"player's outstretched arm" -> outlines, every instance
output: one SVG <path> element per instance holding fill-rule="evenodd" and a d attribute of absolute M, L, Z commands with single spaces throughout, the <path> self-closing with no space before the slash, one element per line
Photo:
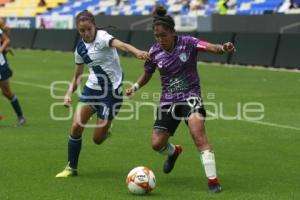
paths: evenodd
<path fill-rule="evenodd" d="M 80 83 L 81 79 L 81 76 L 83 72 L 83 64 L 76 64 L 75 71 L 73 76 L 72 81 L 65 95 L 64 100 L 64 106 L 67 107 L 71 106 L 72 100 L 72 95 L 74 91 L 76 91 L 77 88 Z"/>
<path fill-rule="evenodd" d="M 148 60 L 150 57 L 149 53 L 145 51 L 140 50 L 129 44 L 123 42 L 117 39 L 113 39 L 111 45 L 111 46 L 126 52 L 128 52 L 132 53 L 135 57 L 139 59 Z"/>
<path fill-rule="evenodd" d="M 235 47 L 231 42 L 227 42 L 222 45 L 220 44 L 214 44 L 208 43 L 206 48 L 205 51 L 217 54 L 229 53 L 234 52 L 236 51 Z"/>
<path fill-rule="evenodd" d="M 133 85 L 132 87 L 126 89 L 126 95 L 128 96 L 132 96 L 134 93 L 135 92 L 140 88 L 147 84 L 152 77 L 152 74 L 150 73 L 144 72 Z"/>

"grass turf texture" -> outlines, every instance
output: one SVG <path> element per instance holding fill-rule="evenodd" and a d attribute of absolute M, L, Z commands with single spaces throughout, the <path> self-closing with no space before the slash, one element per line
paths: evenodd
<path fill-rule="evenodd" d="M 61 171 L 66 163 L 67 138 L 72 120 L 54 121 L 50 116 L 50 106 L 63 100 L 51 98 L 49 87 L 53 81 L 64 80 L 70 81 L 73 73 L 73 54 L 45 51 L 15 50 L 15 57 L 9 57 L 9 62 L 14 72 L 11 86 L 19 98 L 28 121 L 28 125 L 22 128 L 15 128 L 15 116 L 7 99 L 0 98 L 0 111 L 4 118 L 0 123 L 0 200 L 39 199 L 48 200 L 81 199 L 177 199 L 197 199 L 248 200 L 299 199 L 300 133 L 300 112 L 299 99 L 300 73 L 278 72 L 267 70 L 255 70 L 247 68 L 228 68 L 221 65 L 203 64 L 199 65 L 203 95 L 206 102 L 223 103 L 224 115 L 236 116 L 238 103 L 259 102 L 264 105 L 264 122 L 273 123 L 269 126 L 240 120 L 208 120 L 206 124 L 209 140 L 215 150 L 218 172 L 224 191 L 217 195 L 208 194 L 206 181 L 200 160 L 185 124 L 181 123 L 175 135 L 171 140 L 175 144 L 181 144 L 184 149 L 173 172 L 168 175 L 163 174 L 162 169 L 164 158 L 151 150 L 150 138 L 153 121 L 153 108 L 145 105 L 139 110 L 140 120 L 114 120 L 112 137 L 99 146 L 92 143 L 92 129 L 86 129 L 83 138 L 83 145 L 79 165 L 79 177 L 64 179 L 54 179 L 55 174 Z M 142 165 L 153 169 L 157 179 L 157 188 L 149 195 L 142 197 L 131 195 L 125 185 L 125 179 L 130 169 Z M 121 62 L 124 70 L 126 81 L 135 81 L 142 70 L 143 62 L 132 58 L 122 58 Z M 157 71 L 151 82 L 136 94 L 134 98 L 124 101 L 136 104 L 144 102 L 146 93 L 152 94 L 160 91 L 160 83 Z M 66 117 L 69 111 L 61 106 L 56 106 L 54 110 L 56 116 Z M 63 95 L 64 91 L 56 90 L 55 95 Z M 78 99 L 74 95 L 73 104 L 75 108 Z M 285 128 L 275 127 L 279 124 L 289 126 Z M 65 89 L 67 85 L 58 85 L 59 89 Z M 129 115 L 121 112 L 120 117 Z M 150 98 L 146 101 L 152 102 L 154 98 Z M 95 122 L 95 116 L 90 123 Z"/>

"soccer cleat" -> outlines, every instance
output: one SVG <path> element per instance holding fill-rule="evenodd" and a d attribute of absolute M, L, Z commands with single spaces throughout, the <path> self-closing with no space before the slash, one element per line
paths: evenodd
<path fill-rule="evenodd" d="M 164 164 L 163 169 L 164 173 L 166 173 L 166 174 L 171 172 L 174 167 L 176 161 L 178 157 L 182 152 L 182 147 L 179 145 L 175 145 L 175 153 L 174 151 L 173 155 L 169 156 L 168 157 Z"/>
<path fill-rule="evenodd" d="M 56 175 L 56 178 L 64 178 L 76 176 L 78 175 L 77 170 L 70 167 L 69 168 L 69 163 L 64 170 Z"/>
<path fill-rule="evenodd" d="M 18 117 L 17 120 L 16 127 L 20 127 L 25 125 L 26 124 L 26 120 L 25 117 Z"/>
<path fill-rule="evenodd" d="M 208 179 L 208 189 L 210 193 L 220 193 L 222 190 L 221 186 L 217 178 L 213 179 Z"/>

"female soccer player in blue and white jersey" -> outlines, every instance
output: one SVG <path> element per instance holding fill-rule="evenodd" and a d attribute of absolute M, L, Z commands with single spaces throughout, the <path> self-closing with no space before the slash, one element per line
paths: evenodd
<path fill-rule="evenodd" d="M 140 59 L 145 60 L 149 58 L 148 52 L 139 50 L 134 47 L 115 38 L 104 30 L 97 30 L 94 17 L 89 11 L 83 11 L 76 16 L 77 29 L 82 38 L 78 44 L 75 51 L 75 58 L 76 68 L 72 82 L 65 96 L 64 101 L 64 106 L 70 106 L 72 93 L 76 90 L 83 72 L 83 67 L 85 63 L 89 68 L 89 76 L 80 98 L 81 105 L 74 115 L 73 122 L 69 138 L 68 147 L 68 164 L 62 172 L 56 175 L 56 177 L 68 177 L 77 175 L 77 168 L 79 156 L 81 148 L 81 138 L 85 125 L 92 115 L 96 112 L 97 116 L 96 127 L 94 131 L 93 139 L 96 144 L 101 144 L 106 138 L 113 119 L 120 109 L 122 102 L 122 83 L 123 75 L 118 54 L 116 48 L 131 53 Z"/>
<path fill-rule="evenodd" d="M 17 116 L 17 126 L 21 126 L 25 124 L 26 121 L 24 116 L 20 105 L 18 99 L 11 89 L 9 79 L 12 75 L 12 72 L 7 62 L 6 56 L 5 56 L 9 49 L 10 44 L 10 40 L 7 26 L 5 26 L 5 24 L 1 22 L 0 25 L 0 45 L 1 43 L 0 50 L 0 87 L 2 91 L 2 94 L 9 100 L 10 100 L 12 106 Z"/>
<path fill-rule="evenodd" d="M 201 96 L 200 82 L 197 70 L 197 55 L 199 51 L 205 51 L 219 54 L 236 51 L 233 44 L 229 42 L 222 45 L 209 43 L 190 36 L 176 36 L 174 19 L 166 14 L 166 10 L 160 7 L 156 9 L 153 24 L 153 29 L 154 35 L 157 41 L 150 50 L 150 60 L 146 61 L 144 68 L 144 72 L 133 86 L 126 91 L 127 95 L 130 95 L 138 89 L 148 83 L 156 69 L 159 71 L 162 84 L 162 93 L 160 101 L 160 105 L 157 111 L 157 117 L 153 127 L 152 140 L 152 148 L 161 154 L 168 156 L 163 168 L 164 173 L 169 173 L 173 168 L 178 155 L 183 151 L 181 145 L 174 145 L 169 142 L 169 137 L 173 135 L 181 120 L 183 118 L 188 126 L 190 133 L 199 153 L 208 181 L 208 187 L 210 192 L 217 193 L 221 191 L 221 187 L 217 178 L 214 153 L 208 143 L 205 130 L 204 121 L 206 114 Z"/>

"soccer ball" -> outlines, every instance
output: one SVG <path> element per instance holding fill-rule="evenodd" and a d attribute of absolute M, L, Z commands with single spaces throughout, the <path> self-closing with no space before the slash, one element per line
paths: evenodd
<path fill-rule="evenodd" d="M 128 173 L 126 181 L 127 185 L 128 188 L 131 193 L 140 195 L 149 193 L 155 188 L 156 182 L 155 176 L 153 172 L 148 168 L 143 166 L 140 166 L 133 169 Z"/>

